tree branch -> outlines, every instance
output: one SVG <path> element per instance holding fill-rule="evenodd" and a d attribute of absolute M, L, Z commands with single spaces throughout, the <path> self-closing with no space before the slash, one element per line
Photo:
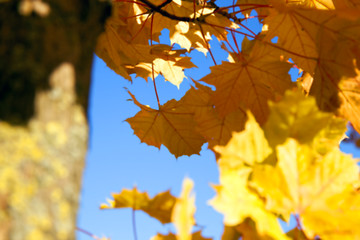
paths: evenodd
<path fill-rule="evenodd" d="M 196 19 L 191 18 L 187 17 L 180 17 L 169 13 L 169 12 L 162 10 L 162 8 L 171 2 L 172 2 L 172 0 L 168 0 L 162 4 L 158 6 L 155 5 L 150 2 L 151 1 L 145 0 L 138 0 L 141 2 L 147 5 L 151 10 L 151 11 L 156 12 L 160 14 L 173 20 L 183 21 L 188 22 L 195 22 Z"/>

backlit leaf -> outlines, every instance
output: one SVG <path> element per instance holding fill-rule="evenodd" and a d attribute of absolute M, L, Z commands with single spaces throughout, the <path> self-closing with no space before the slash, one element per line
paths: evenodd
<path fill-rule="evenodd" d="M 209 203 L 218 211 L 224 215 L 224 223 L 229 226 L 234 226 L 242 223 L 245 219 L 250 218 L 254 221 L 259 235 L 263 238 L 276 239 L 287 239 L 283 233 L 275 215 L 272 214 L 266 210 L 264 202 L 253 192 L 246 186 L 251 169 L 244 167 L 242 169 L 235 171 L 225 171 L 224 173 L 220 172 L 220 185 L 214 187 L 217 193 L 216 197 Z M 221 167 L 219 171 L 222 171 Z"/>
<path fill-rule="evenodd" d="M 244 129 L 246 118 L 246 112 L 240 108 L 229 114 L 225 116 L 221 117 L 211 101 L 211 96 L 213 92 L 210 88 L 195 82 L 196 88 L 192 87 L 185 95 L 180 101 L 184 108 L 191 109 L 194 113 L 194 119 L 197 124 L 196 130 L 205 138 L 208 143 L 208 148 L 213 149 L 214 146 L 219 145 L 226 145 L 230 139 L 233 131 L 240 131 Z"/>
<path fill-rule="evenodd" d="M 347 214 L 346 211 L 354 211 L 358 214 L 359 208 L 345 210 L 340 202 L 329 202 L 336 196 L 350 188 L 359 181 L 359 169 L 355 161 L 349 156 L 342 153 L 337 149 L 334 149 L 323 156 L 318 155 L 313 149 L 306 145 L 301 145 L 293 139 L 289 139 L 282 145 L 277 147 L 277 154 L 278 162 L 275 167 L 267 165 L 254 168 L 252 179 L 252 184 L 258 191 L 262 195 L 266 198 L 266 203 L 267 209 L 281 214 L 287 219 L 293 214 L 297 214 L 303 222 L 306 235 L 311 238 L 318 234 L 331 234 L 336 233 L 337 229 L 333 229 L 333 233 L 327 233 L 322 230 L 331 231 L 329 225 L 335 226 L 334 221 L 338 222 L 334 213 L 338 213 Z M 313 221 L 314 216 L 318 221 L 321 217 L 324 227 L 312 225 L 308 225 L 308 221 Z M 327 218 L 322 218 L 318 211 L 327 211 L 333 215 L 326 214 Z M 350 231 L 348 236 L 353 236 L 354 231 Z M 345 237 L 348 234 L 343 233 Z"/>
<path fill-rule="evenodd" d="M 234 133 L 231 139 L 228 144 L 224 147 L 215 147 L 215 150 L 221 154 L 219 165 L 221 169 L 235 169 L 244 165 L 245 164 L 250 165 L 250 166 L 263 161 L 270 155 L 272 151 L 268 144 L 263 132 L 259 125 L 251 114 L 248 115 L 248 120 L 245 126 L 245 130 L 238 133 Z"/>
<path fill-rule="evenodd" d="M 271 48 L 260 43 L 256 42 L 252 48 L 249 55 L 235 63 L 224 62 L 220 65 L 211 67 L 211 73 L 200 80 L 215 86 L 216 90 L 213 95 L 212 99 L 221 116 L 225 116 L 240 107 L 244 106 L 252 111 L 256 118 L 260 123 L 264 123 L 267 118 L 268 112 L 268 101 L 276 99 L 277 94 L 281 95 L 287 89 L 291 87 L 290 79 L 287 73 L 289 71 L 290 65 L 280 60 L 280 56 L 275 53 Z"/>
<path fill-rule="evenodd" d="M 176 201 L 176 198 L 171 195 L 169 191 L 163 192 L 158 194 L 154 197 L 150 198 L 146 192 L 140 192 L 135 188 L 131 190 L 126 189 L 122 190 L 119 194 L 112 194 L 114 200 L 109 200 L 109 204 L 102 204 L 100 209 L 119 208 L 131 208 L 135 210 L 141 210 L 145 212 L 151 216 L 159 220 L 163 224 L 171 222 L 171 214 Z"/>
<path fill-rule="evenodd" d="M 346 128 L 346 121 L 335 118 L 332 114 L 323 112 L 319 110 L 313 97 L 306 97 L 298 91 L 294 92 L 288 91 L 281 102 L 275 103 L 270 103 L 271 114 L 270 114 L 269 119 L 265 126 L 265 134 L 267 138 L 273 146 L 283 143 L 288 138 L 292 138 L 296 139 L 301 143 L 311 143 L 314 139 L 316 135 L 321 134 L 325 135 L 322 140 L 318 139 L 318 144 L 321 144 L 320 140 L 328 142 L 332 138 L 334 142 L 331 147 L 337 146 L 342 139 Z M 326 130 L 326 126 L 332 127 Z M 329 138 L 331 134 L 333 137 Z"/>
<path fill-rule="evenodd" d="M 177 240 L 177 235 L 176 235 L 172 233 L 167 234 L 169 235 L 158 234 L 150 239 L 151 240 Z M 192 240 L 211 240 L 210 238 L 206 238 L 201 235 L 201 231 L 196 231 L 198 232 L 193 233 L 191 237 Z"/>
<path fill-rule="evenodd" d="M 141 109 L 135 116 L 126 120 L 131 126 L 134 131 L 134 134 L 138 136 L 141 142 L 160 148 L 161 144 L 165 145 L 169 150 L 173 154 L 177 157 L 184 155 L 190 155 L 199 153 L 203 144 L 205 141 L 203 137 L 195 130 L 196 124 L 193 118 L 193 112 L 182 108 L 177 105 L 177 101 L 172 100 L 161 106 L 159 110 L 153 109 L 139 103 L 131 93 L 129 93 L 132 97 L 134 101 Z"/>
<path fill-rule="evenodd" d="M 176 240 L 191 240 L 192 236 L 191 232 L 195 221 L 194 216 L 196 208 L 195 207 L 195 197 L 192 192 L 193 186 L 193 181 L 185 177 L 183 184 L 182 191 L 180 197 L 176 201 L 171 217 L 171 220 L 174 224 L 177 230 L 177 235 Z"/>

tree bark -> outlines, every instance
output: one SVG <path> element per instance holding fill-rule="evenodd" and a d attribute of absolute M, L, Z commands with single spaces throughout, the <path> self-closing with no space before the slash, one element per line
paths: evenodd
<path fill-rule="evenodd" d="M 0 150 L 0 240 L 17 239 L 74 239 L 79 196 L 87 146 L 88 131 L 86 115 L 93 53 L 98 35 L 103 31 L 105 20 L 110 14 L 110 2 L 95 0 L 55 0 L 47 2 L 39 0 L 1 0 L 0 5 Z"/>

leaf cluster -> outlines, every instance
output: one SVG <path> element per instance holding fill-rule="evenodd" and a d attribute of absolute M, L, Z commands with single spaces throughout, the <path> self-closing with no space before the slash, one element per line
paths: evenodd
<path fill-rule="evenodd" d="M 127 121 L 141 141 L 158 148 L 164 145 L 175 156 L 198 154 L 204 142 L 216 154 L 220 173 L 220 186 L 215 186 L 216 196 L 210 203 L 215 209 L 224 214 L 224 239 L 291 239 L 357 239 L 360 234 L 355 226 L 360 223 L 359 194 L 359 170 L 355 160 L 339 151 L 338 145 L 344 137 L 346 121 L 350 121 L 356 131 L 360 130 L 360 0 L 239 0 L 224 6 L 217 1 L 183 0 L 134 0 L 113 2 L 113 15 L 106 25 L 106 31 L 100 36 L 96 52 L 116 73 L 131 81 L 131 74 L 153 82 L 158 104 L 158 108 L 151 108 L 139 102 L 129 90 L 132 100 L 141 110 Z M 202 239 L 198 233 L 191 234 L 193 207 L 193 198 L 189 196 L 190 183 L 186 179 L 181 202 L 167 192 L 151 198 L 135 189 L 116 194 L 109 207 L 130 207 L 136 210 L 142 210 L 164 223 L 173 222 L 178 228 L 178 235 L 158 235 L 152 239 Z M 192 86 L 180 100 L 171 100 L 161 105 L 156 87 L 157 76 L 161 75 L 178 88 L 185 77 L 184 69 L 196 67 L 189 56 L 192 51 L 202 52 L 214 61 L 210 73 L 198 80 L 192 80 Z M 212 38 L 218 39 L 229 60 L 219 63 L 211 48 Z M 297 219 L 298 226 L 286 234 L 281 229 L 277 219 L 288 221 L 292 217 Z M 163 29 L 169 29 L 170 45 L 161 43 L 159 39 Z M 255 17 L 262 26 L 261 31 L 256 31 L 246 22 Z M 296 69 L 301 75 L 294 84 L 289 75 L 289 69 Z"/>

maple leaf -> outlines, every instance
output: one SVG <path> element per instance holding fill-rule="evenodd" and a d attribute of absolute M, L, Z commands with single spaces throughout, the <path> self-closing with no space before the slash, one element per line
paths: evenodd
<path fill-rule="evenodd" d="M 241 235 L 236 229 L 236 227 L 230 226 L 226 226 L 225 224 L 224 228 L 224 232 L 223 230 L 222 238 L 220 239 L 225 240 L 238 240 L 241 236 Z"/>
<path fill-rule="evenodd" d="M 158 44 L 151 47 L 150 53 L 154 56 L 154 60 L 152 63 L 144 62 L 140 63 L 135 66 L 129 66 L 127 67 L 131 73 L 135 73 L 136 75 L 141 77 L 146 80 L 148 77 L 152 77 L 152 73 L 154 73 L 154 77 L 156 77 L 160 74 L 164 75 L 165 80 L 170 82 L 179 88 L 181 83 L 185 77 L 183 70 L 188 68 L 197 67 L 190 61 L 191 57 L 179 56 L 187 51 L 184 49 L 176 50 L 172 50 L 172 47 L 167 45 L 162 44 Z"/>
<path fill-rule="evenodd" d="M 250 218 L 246 218 L 242 223 L 235 226 L 225 226 L 223 234 L 221 239 L 224 240 L 238 240 L 241 236 L 241 239 L 246 240 L 260 239 L 265 240 L 269 240 L 273 239 L 273 238 L 267 235 L 260 235 L 257 230 L 255 222 Z"/>
<path fill-rule="evenodd" d="M 186 109 L 191 109 L 194 113 L 194 119 L 197 124 L 196 130 L 205 138 L 208 143 L 208 148 L 213 149 L 214 146 L 219 145 L 225 145 L 230 139 L 233 131 L 239 131 L 243 130 L 245 124 L 246 118 L 246 112 L 240 108 L 229 114 L 225 116 L 220 116 L 218 112 L 214 106 L 211 100 L 211 96 L 213 92 L 210 88 L 195 82 L 195 87 L 191 87 L 187 92 L 184 97 L 180 100 L 179 105 Z"/>
<path fill-rule="evenodd" d="M 205 143 L 205 139 L 195 130 L 196 124 L 193 118 L 193 112 L 191 111 L 177 106 L 177 101 L 173 100 L 169 101 L 160 107 L 159 110 L 153 109 L 138 102 L 133 95 L 129 92 L 135 104 L 142 109 L 133 117 L 126 120 L 130 125 L 134 131 L 134 134 L 138 136 L 141 142 L 160 148 L 162 144 L 168 148 L 171 153 L 178 157 L 184 155 L 198 154 L 201 150 L 201 146 Z"/>
<path fill-rule="evenodd" d="M 268 27 L 266 32 L 266 36 L 264 40 L 270 42 L 274 37 L 278 37 L 277 45 L 281 46 L 284 50 L 284 55 L 291 59 L 301 68 L 312 75 L 316 65 L 316 60 L 318 57 L 318 51 L 316 45 L 315 37 L 317 33 L 317 27 L 307 19 L 301 18 L 301 14 L 310 12 L 310 10 L 306 10 L 293 7 L 284 7 L 280 9 L 271 9 L 268 17 L 263 21 Z M 311 20 L 319 18 L 317 10 L 311 10 L 312 16 Z M 325 19 L 320 19 L 319 21 L 325 21 Z"/>
<path fill-rule="evenodd" d="M 158 234 L 150 239 L 151 240 L 177 240 L 177 236 L 175 234 L 171 233 L 167 234 L 169 235 Z M 197 231 L 191 235 L 191 239 L 194 240 L 211 240 L 210 238 L 206 238 L 202 236 L 201 231 Z"/>
<path fill-rule="evenodd" d="M 192 180 L 186 177 L 183 182 L 182 191 L 180 197 L 176 201 L 171 217 L 171 220 L 174 224 L 177 231 L 177 235 L 176 240 L 191 240 L 192 238 L 191 232 L 192 228 L 195 223 L 194 215 L 196 210 L 195 205 L 195 197 L 192 192 L 193 186 L 194 184 Z"/>
<path fill-rule="evenodd" d="M 351 12 L 347 9 L 321 11 L 313 9 L 303 9 L 294 6 L 290 7 L 283 7 L 273 11 L 267 20 L 269 25 L 269 31 L 265 39 L 269 40 L 277 34 L 279 37 L 278 45 L 284 48 L 284 54 L 293 59 L 295 63 L 313 76 L 312 85 L 309 93 L 316 96 L 318 104 L 322 110 L 331 111 L 349 119 L 356 127 L 356 129 L 360 129 L 358 120 L 360 112 L 358 105 L 359 99 L 358 91 L 359 85 L 358 75 L 360 35 L 359 37 L 359 11 L 355 9 Z"/>
<path fill-rule="evenodd" d="M 276 100 L 276 94 L 282 95 L 284 91 L 292 86 L 290 79 L 287 73 L 290 68 L 290 64 L 280 61 L 279 55 L 269 47 L 264 45 L 257 41 L 255 44 L 248 44 L 245 46 L 251 46 L 251 49 L 246 49 L 250 56 L 243 56 L 239 61 L 234 63 L 224 62 L 220 65 L 211 67 L 211 73 L 200 80 L 215 86 L 216 90 L 212 97 L 212 100 L 217 108 L 221 116 L 225 116 L 243 105 L 247 108 L 250 109 L 260 123 L 264 123 L 267 120 L 268 110 L 267 100 Z"/>
<path fill-rule="evenodd" d="M 271 150 L 265 138 L 262 130 L 254 118 L 249 114 L 248 120 L 245 126 L 245 130 L 239 133 L 235 133 L 232 138 L 225 147 L 214 147 L 220 153 L 220 157 L 218 161 L 220 172 L 220 185 L 214 187 L 217 193 L 216 197 L 209 202 L 215 209 L 224 214 L 224 223 L 229 226 L 235 226 L 241 224 L 248 218 L 252 219 L 255 223 L 257 231 L 262 238 L 281 239 L 286 239 L 277 221 L 277 217 L 266 210 L 263 200 L 254 192 L 248 186 L 248 180 L 252 170 L 252 166 L 262 162 L 271 154 Z"/>
<path fill-rule="evenodd" d="M 346 129 L 346 121 L 335 117 L 331 114 L 320 111 L 316 105 L 315 97 L 306 97 L 298 91 L 287 91 L 282 101 L 275 103 L 269 102 L 271 112 L 268 120 L 264 127 L 266 138 L 269 139 L 269 143 L 273 146 L 283 143 L 288 138 L 293 138 L 302 143 L 306 143 L 311 144 L 314 140 L 317 147 L 327 149 L 328 147 L 332 148 L 338 145 L 344 137 L 344 133 Z"/>
<path fill-rule="evenodd" d="M 263 20 L 264 16 L 267 16 L 268 14 L 268 10 L 270 5 L 270 1 L 268 0 L 238 0 L 237 3 L 238 7 L 239 5 L 241 9 L 241 12 L 246 18 L 249 17 L 252 11 L 255 10 L 260 17 L 259 18 L 260 21 Z"/>
<path fill-rule="evenodd" d="M 150 198 L 146 192 L 139 192 L 136 187 L 133 190 L 124 189 L 118 194 L 112 194 L 114 200 L 109 200 L 109 205 L 105 204 L 101 204 L 101 209 L 120 208 L 131 208 L 134 210 L 141 210 L 145 212 L 151 216 L 159 220 L 163 224 L 171 222 L 171 214 L 176 201 L 176 198 L 171 195 L 169 191 L 163 192 L 158 194 L 154 197 Z"/>
<path fill-rule="evenodd" d="M 224 214 L 224 223 L 229 226 L 234 226 L 240 224 L 248 218 L 250 218 L 255 222 L 257 231 L 262 238 L 281 239 L 287 239 L 283 233 L 275 215 L 268 212 L 265 208 L 264 202 L 252 191 L 247 186 L 248 177 L 251 172 L 251 168 L 244 167 L 236 171 L 231 171 L 229 170 L 222 173 L 222 169 L 220 166 L 220 186 L 214 186 L 217 194 L 209 203 L 218 211 Z"/>
<path fill-rule="evenodd" d="M 264 23 L 268 26 L 265 31 L 266 35 L 264 40 L 270 42 L 273 38 L 277 36 L 278 40 L 277 44 L 284 50 L 283 53 L 286 57 L 291 58 L 295 63 L 299 67 L 312 75 L 314 74 L 315 68 L 318 64 L 318 59 L 322 53 L 326 51 L 323 47 L 327 45 L 328 39 L 347 39 L 353 42 L 357 38 L 356 34 L 358 25 L 354 20 L 359 19 L 359 11 L 349 12 L 349 9 L 333 10 L 328 10 L 306 9 L 297 4 L 293 4 L 285 5 L 284 1 L 277 3 L 275 8 L 270 10 L 270 15 L 265 19 Z M 312 2 L 312 4 L 318 4 L 319 2 L 316 3 Z M 325 33 L 326 37 L 322 37 Z"/>
<path fill-rule="evenodd" d="M 219 162 L 219 166 L 222 170 L 227 169 L 235 169 L 240 168 L 246 164 L 251 166 L 256 163 L 261 162 L 265 159 L 271 154 L 272 150 L 270 148 L 262 130 L 252 115 L 249 112 L 248 116 L 248 120 L 245 125 L 245 130 L 241 132 L 234 133 L 231 139 L 225 147 L 221 147 L 219 146 L 215 147 L 216 151 L 222 155 Z"/>
<path fill-rule="evenodd" d="M 165 28 L 169 29 L 170 38 L 171 44 L 177 43 L 182 47 L 188 50 L 194 48 L 205 53 L 210 49 L 207 41 L 211 40 L 211 36 L 214 35 L 220 40 L 225 40 L 228 30 L 238 28 L 238 25 L 231 21 L 226 17 L 215 11 L 215 8 L 204 2 L 203 4 L 195 4 L 191 1 L 173 1 L 163 6 L 162 10 L 173 17 L 167 17 L 162 14 L 155 14 L 153 17 L 153 32 L 159 32 Z"/>
<path fill-rule="evenodd" d="M 355 8 L 359 9 L 360 7 L 360 1 L 358 0 L 333 0 L 334 4 L 337 9 L 355 9 Z"/>
<path fill-rule="evenodd" d="M 339 200 L 342 195 L 348 199 L 355 194 L 359 195 L 351 186 L 359 184 L 359 168 L 351 157 L 340 152 L 337 146 L 346 129 L 342 120 L 336 121 L 329 113 L 321 113 L 316 107 L 316 103 L 312 97 L 305 98 L 297 91 L 288 91 L 282 101 L 272 106 L 269 120 L 271 127 L 278 123 L 281 139 L 287 139 L 284 144 L 276 147 L 277 161 L 266 161 L 270 155 L 272 150 L 269 146 L 263 132 L 254 119 L 250 116 L 244 131 L 240 133 L 235 133 L 233 137 L 225 147 L 214 147 L 220 154 L 219 162 L 220 174 L 220 185 L 215 187 L 217 194 L 211 203 L 214 208 L 224 214 L 224 223 L 233 228 L 230 232 L 235 230 L 247 239 L 277 239 L 286 238 L 276 225 L 274 218 L 280 215 L 288 221 L 292 213 L 299 216 L 303 225 L 303 230 L 307 237 L 312 238 L 318 236 L 333 239 L 340 236 L 356 236 L 357 232 L 350 226 L 337 227 L 339 215 L 344 214 L 341 218 L 349 217 L 356 222 L 359 217 L 349 216 L 352 210 L 356 216 L 360 208 L 355 204 L 357 197 L 350 202 L 351 210 L 345 209 L 344 204 Z M 296 129 L 301 127 L 303 119 L 308 119 L 311 114 L 315 121 L 326 122 L 317 124 L 318 128 L 314 129 L 310 127 L 307 131 L 311 137 L 296 133 Z M 273 224 L 271 232 L 268 226 L 261 225 L 263 221 Z M 302 145 L 290 136 L 297 137 L 306 144 Z M 319 227 L 315 222 L 322 222 L 324 226 Z M 335 125 L 338 129 L 331 131 Z M 325 213 L 328 209 L 329 213 Z"/>
<path fill-rule="evenodd" d="M 129 71 L 127 69 L 128 66 L 134 66 L 142 62 L 151 62 L 156 58 L 150 53 L 151 47 L 147 45 L 134 43 L 135 44 L 129 43 L 122 38 L 121 32 L 117 31 L 118 27 L 122 25 L 112 18 L 107 21 L 105 28 L 105 32 L 100 35 L 98 39 L 97 45 L 95 50 L 96 54 L 106 62 L 108 67 L 109 67 L 117 73 L 130 81 Z"/>
<path fill-rule="evenodd" d="M 291 239 L 304 240 L 309 240 L 309 238 L 307 238 L 305 234 L 301 229 L 297 228 L 293 228 L 293 229 L 288 232 L 287 233 L 287 237 L 288 235 Z"/>
<path fill-rule="evenodd" d="M 282 145 L 277 147 L 277 154 L 278 162 L 275 167 L 268 165 L 258 166 L 254 170 L 250 184 L 257 189 L 258 192 L 266 198 L 266 205 L 268 210 L 282 214 L 287 220 L 291 214 L 298 214 L 301 220 L 303 218 L 304 231 L 308 237 L 312 238 L 316 235 L 322 236 L 321 234 L 331 235 L 332 230 L 334 234 L 340 229 L 352 229 L 352 227 L 343 227 L 330 230 L 331 226 L 335 227 L 334 220 L 337 224 L 337 218 L 348 214 L 354 210 L 359 215 L 359 207 L 345 210 L 343 203 L 339 202 L 340 192 L 343 197 L 347 195 L 343 192 L 353 186 L 351 185 L 359 182 L 359 169 L 355 161 L 349 156 L 342 153 L 338 149 L 334 149 L 321 157 L 307 145 L 301 145 L 293 139 L 289 139 Z M 352 230 L 347 233 L 341 232 L 345 237 L 348 233 L 351 237 L 358 230 Z M 322 224 L 314 226 L 315 219 L 321 220 Z M 320 213 L 322 212 L 327 216 L 323 218 Z M 332 214 L 325 214 L 326 211 Z M 333 201 L 330 205 L 329 201 Z M 322 227 L 319 225 L 327 225 Z"/>
<path fill-rule="evenodd" d="M 290 1 L 290 4 L 298 5 L 302 7 L 304 7 L 320 9 L 327 10 L 336 8 L 335 7 L 333 1 L 334 0 L 305 0 L 301 1 Z"/>
<path fill-rule="evenodd" d="M 317 98 L 317 102 L 321 109 L 334 112 L 350 120 L 356 130 L 360 132 L 360 95 L 359 91 L 360 87 L 360 72 L 354 64 L 345 65 L 342 63 L 338 65 L 343 58 L 337 58 L 335 64 L 330 61 L 321 63 L 323 64 L 316 69 L 313 83 L 310 92 L 313 95 Z"/>
<path fill-rule="evenodd" d="M 119 23 L 117 26 L 116 31 L 127 43 L 148 45 L 148 39 L 158 40 L 160 33 L 151 32 L 151 28 L 148 23 L 150 14 L 148 10 L 143 8 L 143 7 L 135 2 L 128 2 L 114 1 L 112 7 L 112 21 Z"/>

